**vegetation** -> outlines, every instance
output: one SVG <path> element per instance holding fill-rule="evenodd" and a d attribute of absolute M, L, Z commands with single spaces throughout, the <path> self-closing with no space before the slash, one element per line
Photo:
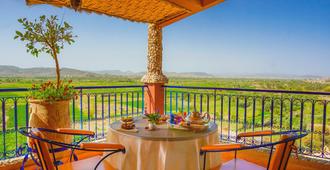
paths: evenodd
<path fill-rule="evenodd" d="M 69 98 L 75 93 L 72 90 L 72 86 L 64 84 L 61 81 L 59 61 L 58 56 L 60 52 L 64 47 L 65 43 L 71 44 L 75 42 L 74 39 L 75 37 L 72 32 L 73 27 L 66 22 L 60 22 L 57 16 L 50 16 L 49 18 L 43 15 L 31 22 L 25 18 L 18 19 L 18 22 L 23 25 L 24 32 L 17 31 L 14 39 L 18 39 L 26 43 L 27 52 L 33 56 L 38 57 L 40 53 L 44 52 L 50 55 L 53 59 L 55 63 L 56 71 L 56 86 L 53 86 L 53 83 L 49 82 L 45 83 L 41 85 L 40 91 L 36 91 L 31 93 L 31 97 L 35 99 L 40 99 L 50 101 L 62 100 L 63 96 L 68 96 Z"/>
<path fill-rule="evenodd" d="M 187 90 L 181 89 L 167 88 L 166 93 L 166 113 L 172 112 L 174 113 L 198 110 L 207 111 L 216 118 L 218 125 L 221 129 L 222 138 L 229 134 L 233 135 L 238 132 L 267 129 L 279 130 L 290 129 L 290 118 L 292 122 L 292 129 L 303 129 L 313 132 L 301 141 L 298 141 L 297 145 L 302 146 L 304 152 L 309 153 L 309 148 L 312 148 L 315 155 L 321 152 L 324 140 L 324 151 L 328 153 L 330 146 L 330 127 L 328 124 L 330 121 L 330 103 L 326 107 L 325 120 L 324 117 L 324 105 L 323 101 L 329 101 L 329 96 L 276 94 L 272 93 L 258 93 L 230 91 L 217 91 L 215 99 L 213 90 Z M 83 121 L 83 128 L 94 130 L 102 131 L 102 125 L 107 128 L 108 122 L 114 121 L 112 117 L 124 115 L 141 113 L 143 108 L 142 101 L 142 93 L 140 88 L 135 89 L 104 89 L 84 90 L 83 95 L 71 102 L 71 117 L 76 123 L 74 124 L 78 129 Z M 258 89 L 274 89 L 308 91 L 327 91 L 330 86 L 329 81 L 293 80 L 236 79 L 213 78 L 176 78 L 170 78 L 169 85 L 213 87 L 224 87 Z M 0 99 L 6 99 L 5 105 L 6 119 L 6 139 L 7 151 L 15 149 L 15 127 L 24 127 L 28 118 L 25 96 L 27 92 L 1 92 Z M 101 86 L 142 85 L 139 77 L 104 76 L 106 77 L 99 77 L 80 78 L 69 77 L 74 80 L 73 86 Z M 30 84 L 35 83 L 43 82 L 49 78 L 38 77 L 33 79 L 25 78 L 0 78 L 0 88 L 4 88 L 23 87 L 30 88 Z M 312 112 L 312 100 L 317 101 L 314 108 L 314 112 Z M 18 143 L 25 142 L 24 138 L 19 138 Z M 15 110 L 14 102 L 17 98 L 17 110 Z M 281 98 L 288 98 L 282 102 L 282 112 L 281 109 Z M 255 112 L 253 104 L 253 97 L 255 97 Z M 190 92 L 189 100 L 190 104 L 188 106 L 188 93 L 185 92 Z M 0 153 L 4 148 L 0 145 Z M 223 101 L 221 106 L 221 96 L 223 96 Z M 98 122 L 97 126 L 91 122 Z M 89 121 L 91 127 L 87 126 Z M 100 119 L 105 116 L 104 120 Z M 245 96 L 247 96 L 245 104 Z M 303 105 L 300 101 L 304 101 Z"/>
<path fill-rule="evenodd" d="M 155 124 L 158 122 L 161 116 L 159 113 L 152 113 L 148 114 L 145 114 L 145 115 L 150 123 Z"/>
<path fill-rule="evenodd" d="M 40 99 L 45 101 L 52 102 L 60 100 L 68 100 L 72 99 L 73 96 L 77 96 L 77 92 L 71 84 L 73 80 L 69 80 L 67 84 L 66 84 L 61 81 L 59 83 L 61 84 L 57 85 L 50 81 L 41 84 L 40 86 L 32 85 L 32 90 L 30 91 L 30 95 L 32 99 Z"/>

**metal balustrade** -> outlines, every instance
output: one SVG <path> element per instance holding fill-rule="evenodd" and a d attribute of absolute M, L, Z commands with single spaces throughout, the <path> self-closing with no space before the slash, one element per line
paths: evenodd
<path fill-rule="evenodd" d="M 330 160 L 330 127 L 329 123 L 330 119 L 329 106 L 330 93 L 324 92 L 316 92 L 273 90 L 263 90 L 232 88 L 195 87 L 179 86 L 164 86 L 165 94 L 164 109 L 166 114 L 182 112 L 190 112 L 194 111 L 210 113 L 212 118 L 218 125 L 219 139 L 223 142 L 236 142 L 237 133 L 249 131 L 270 130 L 280 131 L 289 130 L 304 130 L 309 132 L 308 136 L 296 142 L 299 154 Z M 70 105 L 70 109 L 72 124 L 72 128 L 92 130 L 96 132 L 95 138 L 89 140 L 101 139 L 105 137 L 107 132 L 107 128 L 112 121 L 119 120 L 121 116 L 131 116 L 136 117 L 141 115 L 145 109 L 144 96 L 145 86 L 85 86 L 76 88 L 79 92 L 77 98 L 71 100 Z M 17 130 L 21 127 L 28 127 L 29 113 L 29 104 L 27 96 L 28 89 L 24 88 L 13 88 L 9 89 L 0 89 L 1 120 L 0 143 L 0 160 L 21 156 L 26 153 L 26 138 L 20 135 Z M 254 138 L 242 141 L 247 144 L 261 143 L 273 140 L 270 136 L 262 138 Z"/>
<path fill-rule="evenodd" d="M 70 111 L 72 124 L 72 128 L 91 130 L 96 132 L 95 138 L 89 140 L 103 139 L 106 136 L 107 128 L 112 121 L 118 120 L 122 116 L 131 116 L 136 117 L 144 113 L 144 86 L 85 86 L 83 87 L 76 87 L 79 93 L 77 98 L 71 100 L 70 105 Z M 29 117 L 29 103 L 27 93 L 29 89 L 25 88 L 13 88 L 9 89 L 0 89 L 1 120 L 0 141 L 0 160 L 21 156 L 26 153 L 26 138 L 18 133 L 18 129 L 21 127 L 28 127 Z M 11 94 L 8 96 L 5 94 Z"/>
<path fill-rule="evenodd" d="M 167 114 L 182 112 L 188 113 L 193 111 L 210 113 L 213 121 L 217 123 L 219 127 L 219 138 L 221 142 L 237 142 L 236 135 L 242 132 L 266 130 L 284 131 L 285 130 L 306 130 L 310 134 L 304 138 L 297 141 L 298 153 L 305 155 L 327 159 L 330 159 L 330 118 L 329 105 L 330 93 L 324 92 L 291 91 L 281 90 L 261 90 L 251 89 L 229 88 L 198 87 L 180 86 L 164 86 L 165 90 L 165 102 L 164 107 Z M 249 141 L 245 140 L 242 142 L 250 144 L 267 142 L 272 140 L 272 138 L 261 138 L 253 139 Z"/>

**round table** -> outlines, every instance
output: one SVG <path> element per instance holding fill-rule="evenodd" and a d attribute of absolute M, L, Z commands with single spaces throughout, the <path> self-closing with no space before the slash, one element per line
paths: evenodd
<path fill-rule="evenodd" d="M 146 119 L 138 119 L 134 121 L 138 132 L 128 132 L 120 129 L 121 122 L 115 122 L 110 125 L 106 141 L 112 143 L 119 143 L 125 146 L 126 150 L 126 154 L 118 153 L 106 159 L 111 166 L 115 169 L 128 170 L 198 170 L 202 168 L 203 164 L 203 160 L 200 154 L 200 149 L 202 146 L 219 143 L 218 142 L 217 124 L 211 122 L 208 130 L 201 132 L 197 132 L 182 130 L 168 129 L 166 124 L 164 125 L 157 125 L 157 130 L 150 131 L 145 129 L 148 123 Z M 212 153 L 207 154 L 206 163 L 207 168 L 219 166 L 221 163 L 219 153 Z"/>

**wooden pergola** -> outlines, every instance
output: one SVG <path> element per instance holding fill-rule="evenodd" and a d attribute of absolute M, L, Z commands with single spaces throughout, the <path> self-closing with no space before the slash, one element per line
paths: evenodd
<path fill-rule="evenodd" d="M 101 14 L 112 16 L 136 22 L 151 23 L 156 24 L 161 27 L 164 27 L 169 25 L 180 20 L 218 4 L 225 0 L 26 0 L 28 5 L 47 4 L 59 7 L 64 7 L 71 8 L 77 11 L 82 11 Z"/>
<path fill-rule="evenodd" d="M 30 5 L 49 4 L 58 7 L 65 7 L 73 9 L 80 12 L 96 13 L 115 17 L 135 22 L 140 22 L 149 24 L 148 33 L 148 61 L 147 72 L 140 81 L 146 83 L 147 89 L 145 92 L 145 101 L 146 111 L 149 113 L 157 112 L 164 113 L 164 94 L 163 85 L 169 81 L 162 71 L 162 28 L 179 21 L 196 13 L 203 11 L 224 1 L 225 0 L 26 0 L 27 4 Z"/>

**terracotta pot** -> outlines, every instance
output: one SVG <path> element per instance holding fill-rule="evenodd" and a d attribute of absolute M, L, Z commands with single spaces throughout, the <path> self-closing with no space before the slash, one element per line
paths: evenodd
<path fill-rule="evenodd" d="M 69 128 L 71 127 L 71 123 L 69 107 L 69 100 L 52 102 L 52 103 L 41 100 L 35 100 L 29 99 L 30 105 L 30 113 L 29 126 L 32 127 L 38 127 L 51 129 L 64 128 Z M 50 133 L 43 133 L 45 137 L 49 139 L 58 141 L 60 142 L 71 143 L 72 138 L 68 135 L 61 135 Z"/>

